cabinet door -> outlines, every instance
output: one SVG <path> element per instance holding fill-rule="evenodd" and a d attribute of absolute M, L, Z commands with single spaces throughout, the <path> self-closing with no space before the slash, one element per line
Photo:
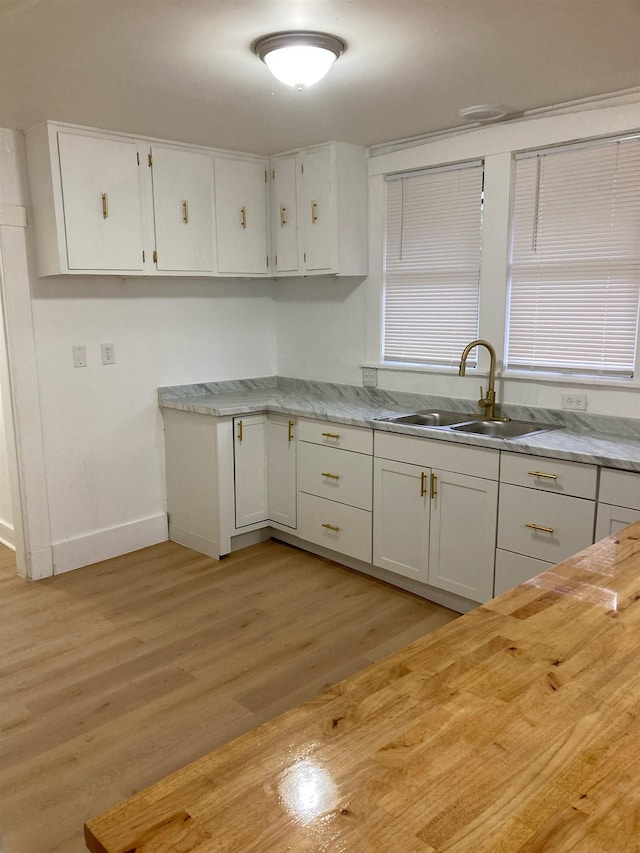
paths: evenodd
<path fill-rule="evenodd" d="M 296 529 L 296 439 L 295 435 L 296 425 L 295 421 L 288 418 L 270 415 L 268 419 L 268 496 L 269 518 L 272 522 L 291 528 Z"/>
<path fill-rule="evenodd" d="M 428 582 L 433 586 L 444 589 L 478 602 L 490 600 L 493 596 L 498 486 L 496 482 L 466 475 L 434 470 L 431 506 L 431 531 Z"/>
<path fill-rule="evenodd" d="M 265 161 L 249 161 L 215 157 L 215 197 L 217 252 L 217 267 L 219 273 L 238 274 L 267 274 L 267 211 Z"/>
<path fill-rule="evenodd" d="M 276 272 L 295 272 L 299 269 L 298 246 L 297 175 L 297 164 L 296 157 L 292 156 L 276 161 L 273 167 L 273 187 L 272 226 L 274 237 Z"/>
<path fill-rule="evenodd" d="M 414 465 L 377 458 L 374 463 L 373 564 L 387 570 L 423 582 L 428 580 L 430 508 L 429 485 L 430 470 Z"/>
<path fill-rule="evenodd" d="M 158 146 L 152 149 L 153 201 L 157 256 L 157 269 L 161 271 L 174 271 L 213 272 L 213 168 L 211 155 L 202 153 Z"/>
<path fill-rule="evenodd" d="M 604 538 L 630 524 L 640 519 L 640 511 L 621 507 L 604 504 L 598 504 L 595 540 L 598 541 Z"/>
<path fill-rule="evenodd" d="M 305 266 L 306 271 L 331 271 L 333 264 L 332 254 L 334 234 L 335 214 L 332 205 L 332 192 L 330 172 L 330 150 L 327 148 L 305 154 L 302 161 L 302 180 L 303 188 L 300 215 L 303 227 Z"/>
<path fill-rule="evenodd" d="M 234 418 L 235 513 L 235 529 L 265 521 L 268 517 L 267 506 L 266 434 L 266 415 Z"/>
<path fill-rule="evenodd" d="M 137 143 L 133 141 L 96 137 L 64 132 L 58 132 L 58 145 L 63 195 L 68 269 L 99 271 L 115 270 L 140 272 L 143 268 L 143 240 Z"/>

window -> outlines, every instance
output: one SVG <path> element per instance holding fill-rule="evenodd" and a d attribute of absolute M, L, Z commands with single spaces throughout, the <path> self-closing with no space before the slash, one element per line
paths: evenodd
<path fill-rule="evenodd" d="M 463 346 L 478 336 L 479 275 L 481 250 L 483 163 L 475 163 L 392 176 L 386 178 L 386 223 L 384 265 L 384 306 L 383 360 L 389 361 L 447 365 L 458 365 Z"/>
<path fill-rule="evenodd" d="M 604 141 L 542 152 L 532 152 L 516 157 L 509 293 L 506 366 L 515 369 L 613 377 L 633 378 L 636 358 L 640 285 L 640 137 Z"/>

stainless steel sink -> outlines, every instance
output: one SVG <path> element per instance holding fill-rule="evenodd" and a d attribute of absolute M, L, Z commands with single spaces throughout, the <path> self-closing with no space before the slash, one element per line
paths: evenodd
<path fill-rule="evenodd" d="M 553 425 L 513 420 L 505 421 L 481 420 L 476 420 L 451 426 L 452 431 L 456 431 L 502 438 L 517 438 L 537 433 L 549 431 L 558 428 Z"/>
<path fill-rule="evenodd" d="M 458 412 L 435 410 L 431 410 L 376 419 L 378 420 L 393 423 L 431 427 L 442 427 L 465 423 L 469 420 L 471 416 Z"/>

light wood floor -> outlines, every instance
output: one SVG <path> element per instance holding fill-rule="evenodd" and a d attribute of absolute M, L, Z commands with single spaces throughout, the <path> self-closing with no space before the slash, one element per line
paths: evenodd
<path fill-rule="evenodd" d="M 0 686 L 0 837 L 4 853 L 83 853 L 82 822 L 202 755 L 456 617 L 454 613 L 329 562 L 273 541 L 256 545 L 218 562 L 169 542 L 34 584 L 16 578 L 13 554 L 0 545 Z"/>

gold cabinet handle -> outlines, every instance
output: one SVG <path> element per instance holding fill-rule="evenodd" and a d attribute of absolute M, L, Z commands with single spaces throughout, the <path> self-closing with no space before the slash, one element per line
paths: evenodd
<path fill-rule="evenodd" d="M 280 207 L 280 223 L 281 227 L 282 227 L 287 224 L 286 215 L 286 208 L 283 204 Z"/>
<path fill-rule="evenodd" d="M 528 471 L 529 475 L 540 478 L 546 478 L 555 480 L 559 479 L 557 474 L 546 473 L 538 471 Z"/>
<path fill-rule="evenodd" d="M 243 229 L 246 229 L 247 225 L 247 219 L 246 208 L 244 205 L 241 209 L 241 225 Z"/>
<path fill-rule="evenodd" d="M 525 527 L 538 531 L 546 532 L 550 534 L 554 532 L 554 527 L 543 526 L 533 523 L 525 523 Z"/>
<path fill-rule="evenodd" d="M 188 225 L 189 222 L 189 204 L 188 199 L 184 199 L 182 203 L 183 211 L 183 222 Z"/>
<path fill-rule="evenodd" d="M 334 479 L 332 480 L 338 481 L 340 478 L 340 476 L 335 474 L 326 472 L 322 472 L 321 476 L 327 478 Z"/>
<path fill-rule="evenodd" d="M 437 495 L 437 476 L 433 473 L 431 473 L 431 499 L 435 499 Z"/>
<path fill-rule="evenodd" d="M 108 193 L 103 191 L 102 196 L 102 207 L 103 219 L 107 219 L 109 215 L 109 206 Z"/>
<path fill-rule="evenodd" d="M 420 493 L 420 497 L 424 497 L 426 494 L 426 478 L 427 476 L 425 472 L 421 472 L 421 480 Z"/>
<path fill-rule="evenodd" d="M 340 527 L 339 526 L 335 526 L 328 523 L 324 523 L 320 526 L 327 529 L 335 532 L 339 532 L 340 531 Z"/>
<path fill-rule="evenodd" d="M 317 205 L 316 201 L 311 200 L 311 220 L 312 224 L 314 224 L 318 221 L 317 210 L 318 205 Z"/>
<path fill-rule="evenodd" d="M 293 439 L 293 432 L 294 422 L 290 420 L 288 422 L 288 440 L 290 443 Z"/>
<path fill-rule="evenodd" d="M 238 426 L 238 433 L 237 437 L 238 441 L 242 442 L 243 440 L 243 422 L 244 421 L 240 420 L 237 422 Z"/>
<path fill-rule="evenodd" d="M 321 436 L 337 440 L 340 438 L 340 434 L 336 434 L 325 432 L 323 432 Z"/>

